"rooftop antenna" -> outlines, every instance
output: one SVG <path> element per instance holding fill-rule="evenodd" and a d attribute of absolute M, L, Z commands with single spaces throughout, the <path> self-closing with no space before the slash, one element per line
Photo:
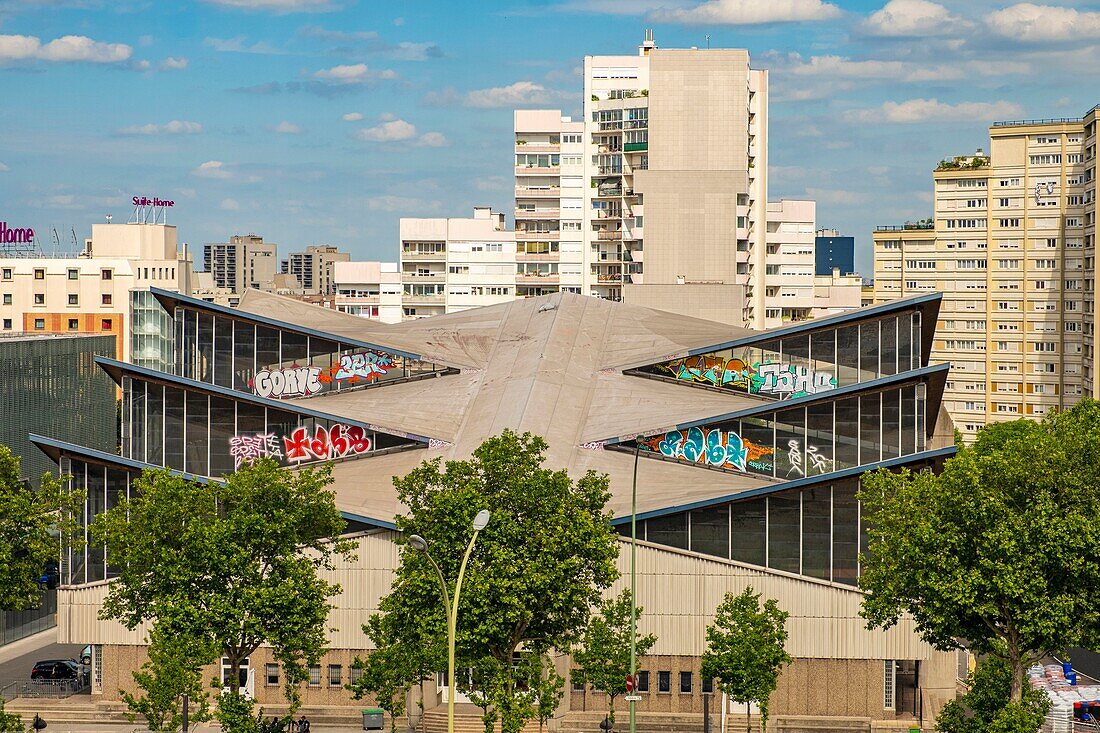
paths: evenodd
<path fill-rule="evenodd" d="M 710 34 L 706 34 L 705 36 L 708 50 L 710 49 Z"/>

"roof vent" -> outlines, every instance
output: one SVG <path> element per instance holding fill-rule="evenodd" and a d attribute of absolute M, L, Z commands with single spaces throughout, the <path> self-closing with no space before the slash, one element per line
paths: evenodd
<path fill-rule="evenodd" d="M 558 307 L 555 303 L 548 303 L 550 302 L 542 304 L 537 311 L 539 313 L 554 310 Z"/>

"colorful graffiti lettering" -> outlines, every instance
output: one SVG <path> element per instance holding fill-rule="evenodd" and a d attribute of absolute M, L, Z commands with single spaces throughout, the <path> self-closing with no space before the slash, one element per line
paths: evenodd
<path fill-rule="evenodd" d="M 292 367 L 284 369 L 270 370 L 265 369 L 258 372 L 252 382 L 253 389 L 258 396 L 266 398 L 279 398 L 299 396 L 308 396 L 320 392 L 323 388 L 320 377 L 322 371 L 321 367 Z"/>
<path fill-rule="evenodd" d="M 638 442 L 643 450 L 658 452 L 667 457 L 680 459 L 690 462 L 745 471 L 748 451 L 740 437 L 736 432 L 717 429 L 706 431 L 696 426 L 685 431 L 670 431 L 662 437 L 642 439 Z"/>
<path fill-rule="evenodd" d="M 815 394 L 833 389 L 837 386 L 837 381 L 833 375 L 827 372 L 813 370 L 803 366 L 798 366 L 782 363 L 767 363 L 757 365 L 756 369 L 759 386 L 751 391 L 774 394 L 783 399 Z"/>
<path fill-rule="evenodd" d="M 267 433 L 259 433 L 250 435 L 239 435 L 229 438 L 229 453 L 234 459 L 234 466 L 235 470 L 245 463 L 250 463 L 258 459 L 267 457 L 282 458 L 283 454 L 278 443 L 278 438 L 275 434 Z"/>
<path fill-rule="evenodd" d="M 382 353 L 366 351 L 358 353 L 341 355 L 339 367 L 330 371 L 333 380 L 344 380 L 357 381 L 361 378 L 371 382 L 385 375 L 394 365 L 392 356 Z"/>
<path fill-rule="evenodd" d="M 327 430 L 324 426 L 317 426 L 312 437 L 305 427 L 296 428 L 290 435 L 283 438 L 287 460 L 293 462 L 313 460 L 325 460 L 366 453 L 372 449 L 372 442 L 362 427 L 335 424 Z"/>
<path fill-rule="evenodd" d="M 774 454 L 775 452 L 773 448 L 757 444 L 744 440 L 744 445 L 748 448 L 747 467 L 754 471 L 771 474 L 774 469 Z"/>
<path fill-rule="evenodd" d="M 757 363 L 751 365 L 739 358 L 724 359 L 720 357 L 704 355 L 675 360 L 657 366 L 680 380 L 707 384 L 713 386 L 743 389 L 751 393 L 763 393 L 785 399 L 815 394 L 835 388 L 838 382 L 832 374 L 786 363 Z"/>

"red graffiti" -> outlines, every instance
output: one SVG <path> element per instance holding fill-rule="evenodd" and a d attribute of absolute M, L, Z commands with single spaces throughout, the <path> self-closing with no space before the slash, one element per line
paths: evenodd
<path fill-rule="evenodd" d="M 308 432 L 307 428 L 301 427 L 295 429 L 290 435 L 283 438 L 286 451 L 286 460 L 293 462 L 334 459 L 352 455 L 358 455 L 369 452 L 372 447 L 372 442 L 362 427 L 334 424 L 329 430 L 322 426 L 317 426 L 312 437 Z"/>

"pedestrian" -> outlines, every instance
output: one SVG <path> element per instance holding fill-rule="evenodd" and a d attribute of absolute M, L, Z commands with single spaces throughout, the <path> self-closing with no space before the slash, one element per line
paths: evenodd
<path fill-rule="evenodd" d="M 303 713 L 298 723 L 298 729 L 297 733 L 310 733 L 310 722 Z"/>

